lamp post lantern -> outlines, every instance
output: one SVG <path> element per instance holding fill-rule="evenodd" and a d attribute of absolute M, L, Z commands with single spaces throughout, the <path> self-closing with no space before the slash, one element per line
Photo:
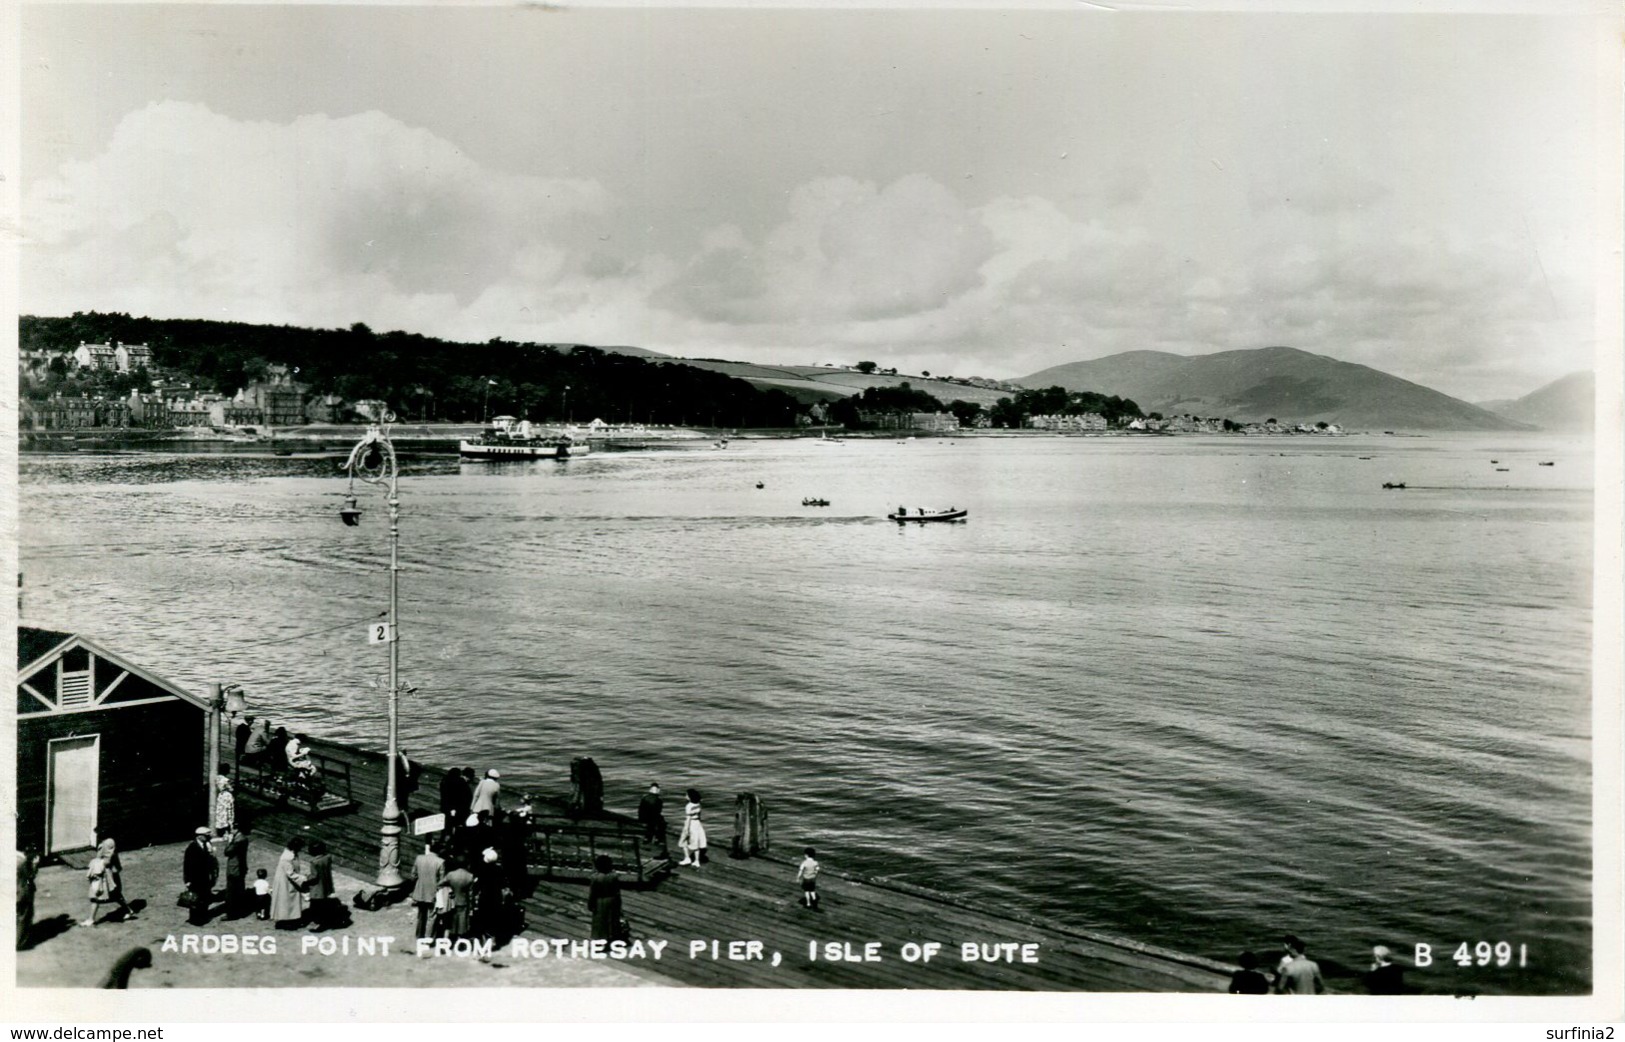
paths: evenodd
<path fill-rule="evenodd" d="M 383 488 L 388 496 L 390 553 L 388 627 L 386 638 L 389 647 L 388 700 L 388 740 L 385 801 L 383 809 L 377 883 L 379 887 L 391 890 L 404 884 L 400 869 L 400 837 L 403 830 L 397 792 L 399 682 L 398 583 L 399 561 L 399 530 L 398 469 L 396 455 L 388 435 L 388 425 L 395 417 L 386 411 L 351 451 L 346 465 L 350 483 L 346 502 L 339 512 L 345 525 L 358 525 L 361 514 L 354 489 L 356 480 Z"/>

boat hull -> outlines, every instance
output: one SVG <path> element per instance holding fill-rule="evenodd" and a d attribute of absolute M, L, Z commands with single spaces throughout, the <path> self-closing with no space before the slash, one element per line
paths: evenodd
<path fill-rule="evenodd" d="M 964 520 L 968 514 L 968 510 L 958 510 L 919 514 L 905 514 L 892 513 L 887 515 L 888 519 L 892 520 L 900 524 L 914 523 L 945 522 Z"/>
<path fill-rule="evenodd" d="M 497 461 L 546 459 L 565 459 L 587 455 L 591 449 L 584 443 L 571 444 L 485 444 L 461 441 L 459 445 L 459 456 L 466 460 Z"/>

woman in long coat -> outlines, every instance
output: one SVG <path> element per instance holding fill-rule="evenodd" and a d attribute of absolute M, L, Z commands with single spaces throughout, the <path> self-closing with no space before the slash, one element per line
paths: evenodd
<path fill-rule="evenodd" d="M 314 840 L 310 845 L 310 858 L 308 862 L 309 889 L 306 894 L 310 916 L 315 922 L 317 928 L 324 928 L 332 924 L 337 917 L 336 913 L 343 908 L 334 909 L 336 890 L 333 879 L 332 860 L 324 841 Z"/>
<path fill-rule="evenodd" d="M 684 865 L 692 864 L 696 868 L 700 867 L 706 859 L 707 838 L 702 819 L 701 794 L 698 790 L 690 788 L 687 792 L 688 801 L 685 807 L 685 820 L 679 843 L 684 855 L 679 864 Z"/>
<path fill-rule="evenodd" d="M 620 882 L 613 869 L 612 859 L 606 855 L 599 855 L 594 859 L 595 874 L 591 877 L 588 896 L 588 907 L 591 914 L 591 939 L 615 940 L 618 932 L 618 926 L 622 916 L 622 903 Z"/>
<path fill-rule="evenodd" d="M 298 925 L 305 915 L 308 902 L 303 888 L 309 884 L 308 866 L 299 858 L 305 845 L 303 837 L 294 837 L 288 842 L 275 867 L 271 887 L 271 902 L 269 918 L 280 927 L 291 928 Z"/>

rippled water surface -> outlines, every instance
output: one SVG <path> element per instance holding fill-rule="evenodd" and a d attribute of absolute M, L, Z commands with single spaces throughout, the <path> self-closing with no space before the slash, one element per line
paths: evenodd
<path fill-rule="evenodd" d="M 1590 452 L 1587 445 L 1529 436 L 1420 438 L 1227 438 L 732 442 L 729 449 L 603 454 L 564 463 L 497 465 L 414 459 L 402 480 L 402 653 L 404 745 L 422 759 L 500 768 L 522 787 L 564 791 L 571 756 L 592 755 L 605 772 L 611 804 L 629 808 L 647 780 L 704 789 L 724 822 L 735 792 L 754 790 L 770 804 L 780 851 L 815 843 L 827 864 L 925 885 L 1048 919 L 1223 958 L 1296 931 L 1329 970 L 1361 965 L 1370 944 L 1448 949 L 1419 983 L 1524 992 L 1584 992 L 1590 987 Z M 75 454 L 22 461 L 24 621 L 83 633 L 186 685 L 241 681 L 257 709 L 319 734 L 382 745 L 385 652 L 364 642 L 363 622 L 385 606 L 387 548 L 382 496 L 369 489 L 361 528 L 336 520 L 344 485 L 333 458 Z M 1456 970 L 1447 951 L 1479 939 L 1529 945 L 1526 968 Z M 968 507 L 967 524 L 897 527 L 881 517 L 895 505 Z"/>

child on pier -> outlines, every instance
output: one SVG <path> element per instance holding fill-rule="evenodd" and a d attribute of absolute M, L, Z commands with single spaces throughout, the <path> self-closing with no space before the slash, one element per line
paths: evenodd
<path fill-rule="evenodd" d="M 803 893 L 801 901 L 808 909 L 818 910 L 818 895 L 815 881 L 821 867 L 815 858 L 815 849 L 811 847 L 804 848 L 805 859 L 799 866 L 796 879 L 801 885 Z"/>
<path fill-rule="evenodd" d="M 256 919 L 265 920 L 269 919 L 270 901 L 270 883 L 267 870 L 262 868 L 256 871 L 256 877 L 254 887 L 256 910 Z"/>

